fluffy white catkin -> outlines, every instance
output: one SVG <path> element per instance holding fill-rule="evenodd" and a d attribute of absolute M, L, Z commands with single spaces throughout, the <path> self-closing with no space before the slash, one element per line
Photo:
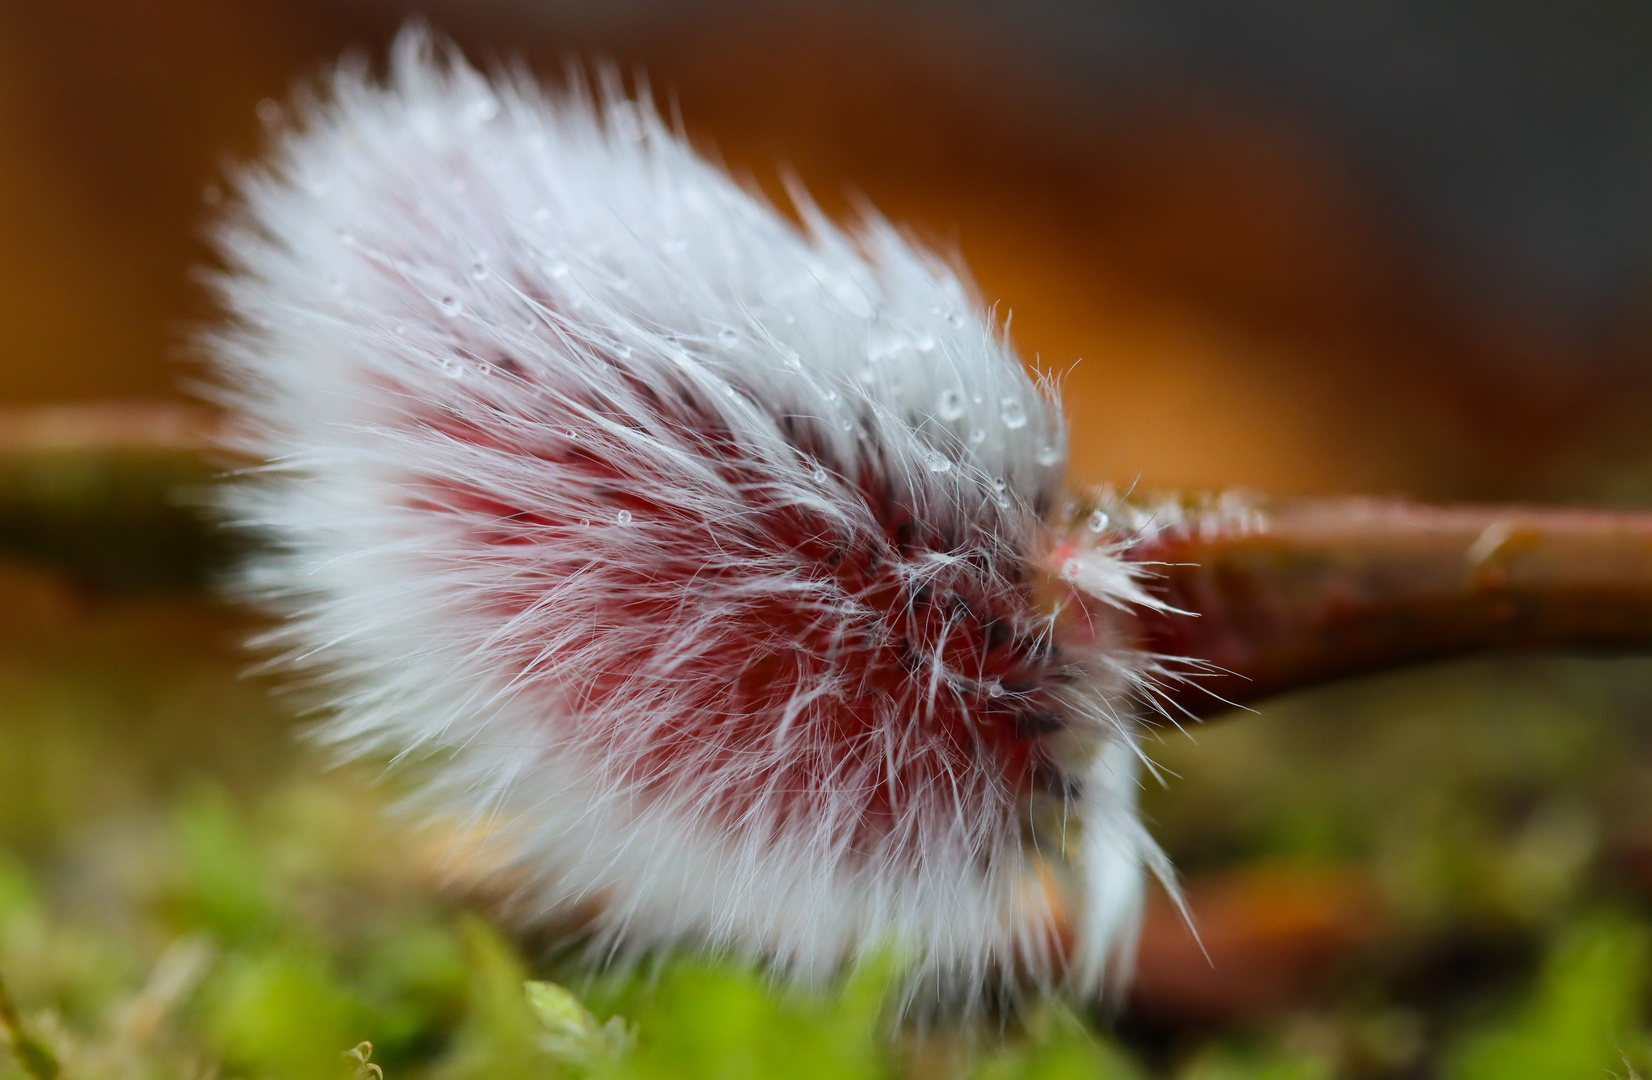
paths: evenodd
<path fill-rule="evenodd" d="M 220 232 L 227 322 L 211 341 L 238 424 L 236 448 L 270 462 L 229 496 L 236 519 L 271 534 L 280 550 L 250 571 L 251 588 L 287 616 L 281 636 L 291 660 L 322 674 L 332 708 L 325 734 L 353 751 L 416 758 L 434 805 L 471 816 L 509 857 L 531 913 L 594 907 L 597 950 L 625 954 L 684 940 L 760 958 L 802 977 L 827 975 L 866 949 L 893 947 L 913 964 L 912 994 L 971 1001 L 989 984 L 1099 983 L 1128 969 L 1145 865 L 1159 858 L 1134 813 L 1137 766 L 1131 703 L 1151 667 L 1130 651 L 1066 640 L 1046 590 L 1050 521 L 1066 462 L 1063 422 L 955 273 L 875 217 L 846 235 L 799 197 L 802 230 L 711 166 L 618 84 L 548 94 L 524 77 L 489 80 L 414 32 L 399 40 L 384 84 L 345 70 L 241 186 L 240 208 Z M 1114 549 L 1098 542 L 1062 556 L 1065 582 L 1111 604 L 1151 603 Z M 1057 910 L 1051 868 L 1082 881 L 1080 911 Z"/>

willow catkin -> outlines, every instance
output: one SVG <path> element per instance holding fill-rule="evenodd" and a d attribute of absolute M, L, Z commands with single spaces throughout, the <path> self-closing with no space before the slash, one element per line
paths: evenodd
<path fill-rule="evenodd" d="M 324 735 L 353 751 L 419 758 L 431 805 L 470 815 L 509 856 L 534 913 L 596 901 L 597 950 L 626 953 L 686 940 L 764 958 L 803 978 L 829 972 L 865 949 L 895 947 L 913 966 L 912 994 L 971 1002 L 994 983 L 1092 986 L 1127 972 L 1145 865 L 1160 858 L 1136 819 L 1135 703 L 1155 669 L 1151 659 L 1092 631 L 1069 639 L 1039 580 L 1067 451 L 1052 392 L 1035 384 L 956 272 L 874 216 L 846 234 L 797 195 L 802 230 L 707 163 L 615 80 L 548 93 L 523 77 L 487 79 L 414 32 L 399 40 L 386 83 L 342 70 L 240 185 L 241 201 L 220 234 L 227 322 L 211 341 L 236 422 L 234 449 L 270 462 L 229 495 L 231 513 L 277 542 L 248 575 L 246 587 L 288 616 L 279 637 L 291 661 L 322 675 L 333 711 Z M 1101 539 L 1062 556 L 1067 584 L 1117 606 L 1151 604 L 1131 565 Z M 1030 882 L 1064 864 L 1083 885 L 1074 913 Z"/>

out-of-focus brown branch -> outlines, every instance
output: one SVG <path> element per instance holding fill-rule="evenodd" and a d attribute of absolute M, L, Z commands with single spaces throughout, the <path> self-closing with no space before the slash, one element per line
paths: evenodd
<path fill-rule="evenodd" d="M 196 589 L 232 562 L 240 541 L 215 526 L 205 508 L 207 487 L 226 463 L 209 461 L 212 418 L 201 410 L 163 402 L 123 402 L 0 409 L 0 552 L 59 570 L 92 587 Z"/>
<path fill-rule="evenodd" d="M 1327 499 L 1263 506 L 1245 514 L 1212 514 L 1163 531 L 1127 552 L 1158 575 L 1149 590 L 1186 614 L 1146 612 L 1133 620 L 1138 640 L 1147 649 L 1212 665 L 1214 672 L 1167 688 L 1173 703 L 1197 715 L 1341 677 L 1480 650 L 1529 647 L 1652 650 L 1652 513 L 1518 507 L 1439 507 L 1398 500 Z"/>

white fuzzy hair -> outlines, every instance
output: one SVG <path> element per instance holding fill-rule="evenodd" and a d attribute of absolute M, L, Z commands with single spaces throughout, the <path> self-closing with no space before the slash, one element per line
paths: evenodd
<path fill-rule="evenodd" d="M 846 235 L 798 195 L 802 230 L 707 163 L 614 78 L 549 95 L 524 76 L 489 80 L 415 31 L 402 36 L 383 85 L 347 68 L 241 186 L 241 207 L 221 231 L 227 323 L 211 340 L 238 423 L 235 447 L 269 462 L 230 495 L 234 517 L 271 535 L 280 550 L 251 571 L 252 588 L 287 616 L 281 635 L 289 660 L 325 673 L 332 713 L 324 735 L 356 752 L 414 757 L 437 805 L 471 815 L 509 855 L 534 915 L 595 906 L 596 949 L 625 954 L 685 940 L 760 958 L 804 978 L 830 973 L 868 948 L 895 947 L 914 965 L 913 994 L 971 1001 L 990 985 L 1097 984 L 1127 971 L 1146 863 L 1158 855 L 1135 816 L 1137 762 L 1131 701 L 1151 667 L 1128 648 L 1065 641 L 1042 568 L 1066 457 L 1062 420 L 955 272 L 874 216 Z M 1067 583 L 1111 604 L 1150 603 L 1116 549 L 1099 539 L 1064 554 Z M 1086 897 L 1079 915 L 1060 909 L 1046 868 L 1076 867 Z"/>

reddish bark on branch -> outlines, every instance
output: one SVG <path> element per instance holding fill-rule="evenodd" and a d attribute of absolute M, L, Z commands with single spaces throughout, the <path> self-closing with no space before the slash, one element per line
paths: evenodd
<path fill-rule="evenodd" d="M 1524 507 L 1440 507 L 1399 500 L 1349 498 L 1287 502 L 1260 506 L 1255 513 L 1195 519 L 1132 547 L 1128 557 L 1154 566 L 1150 591 L 1181 612 L 1145 612 L 1133 619 L 1140 645 L 1166 655 L 1191 658 L 1214 669 L 1165 688 L 1171 704 L 1201 717 L 1285 691 L 1408 663 L 1490 649 L 1553 648 L 1632 650 L 1652 648 L 1652 513 Z"/>

